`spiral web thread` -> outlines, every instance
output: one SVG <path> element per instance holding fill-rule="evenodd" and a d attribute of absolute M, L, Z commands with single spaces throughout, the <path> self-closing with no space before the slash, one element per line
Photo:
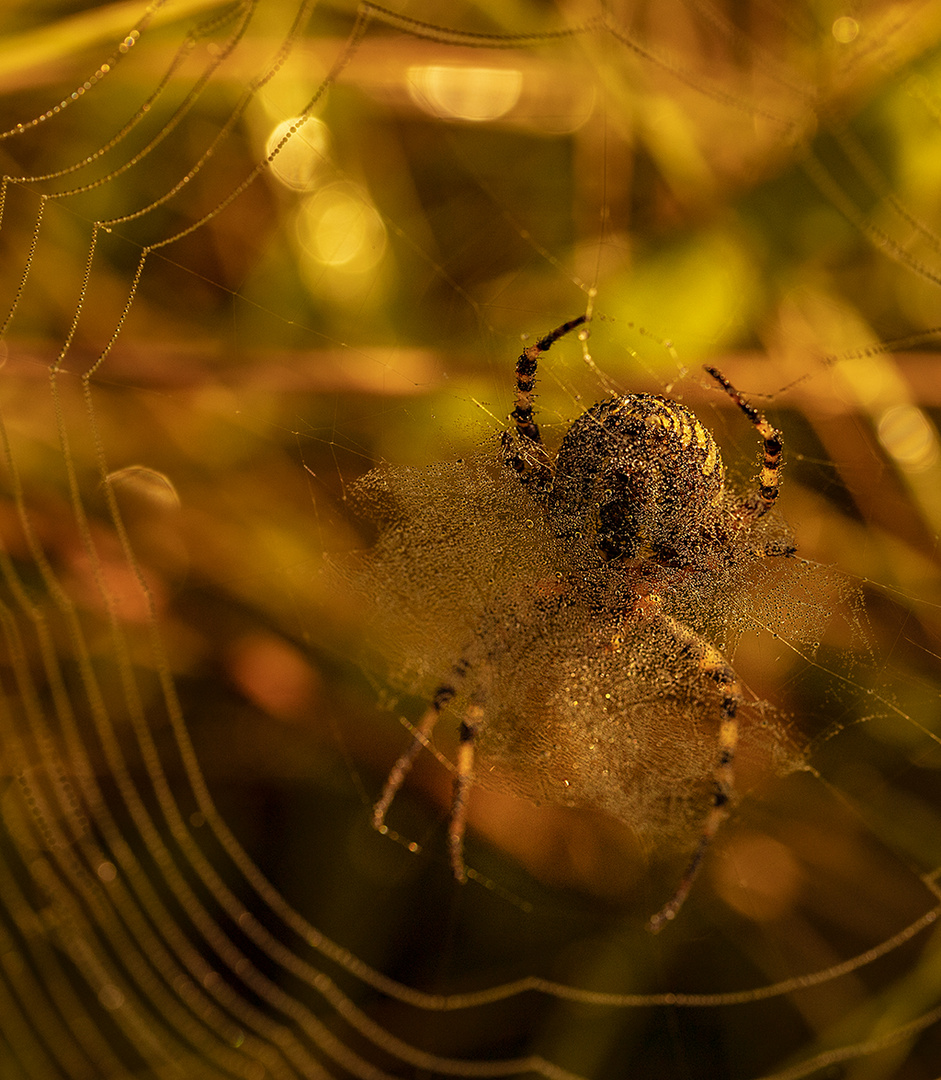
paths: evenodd
<path fill-rule="evenodd" d="M 531 30 L 457 30 L 364 3 L 345 12 L 341 28 L 315 5 L 152 3 L 126 26 L 93 27 L 90 13 L 12 40 L 42 44 L 75 73 L 65 90 L 12 94 L 0 202 L 6 359 L 0 417 L 4 481 L 0 618 L 5 652 L 0 717 L 3 834 L 0 851 L 0 1066 L 10 1077 L 262 1077 L 537 1076 L 570 1080 L 602 1074 L 542 1036 L 509 1051 L 437 1053 L 434 1032 L 441 1017 L 533 997 L 619 1013 L 730 1009 L 792 999 L 848 981 L 884 959 L 907 959 L 885 987 L 885 1021 L 851 1016 L 836 1048 L 825 1030 L 802 1041 L 800 1060 L 764 1074 L 799 1078 L 837 1062 L 899 1060 L 938 1024 L 938 988 L 906 995 L 928 969 L 904 947 L 920 943 L 936 918 L 936 873 L 913 821 L 932 804 L 924 797 L 885 844 L 909 862 L 891 932 L 877 922 L 874 943 L 837 962 L 810 964 L 733 990 L 629 992 L 535 974 L 431 993 L 386 974 L 319 930 L 257 865 L 216 805 L 176 683 L 193 669 L 180 653 L 180 616 L 169 599 L 181 574 L 171 544 L 190 505 L 158 463 L 172 442 L 175 399 L 216 377 L 211 364 L 164 368 L 138 346 L 159 327 L 157 286 L 183 282 L 222 301 L 228 286 L 200 280 L 198 245 L 223 244 L 225 226 L 321 113 L 328 90 L 372 85 L 367 73 L 389 39 L 442 56 L 496 53 L 594 67 L 617 100 L 632 82 L 676 85 L 737 130 L 755 131 L 755 155 L 801 143 L 806 175 L 868 242 L 922 281 L 936 282 L 939 246 L 933 226 L 894 192 L 849 124 L 831 121 L 825 148 L 804 138 L 825 113 L 800 61 L 706 7 L 695 16 L 732 52 L 745 52 L 761 78 L 724 80 L 605 14 Z M 496 767 L 491 784 L 526 798 L 602 808 L 655 845 L 668 840 L 680 853 L 697 827 L 712 748 L 703 702 L 664 641 L 628 641 L 629 665 L 598 661 L 585 639 L 588 610 L 564 625 L 523 589 L 558 573 L 553 546 L 493 465 L 492 441 L 476 439 L 478 455 L 458 464 L 381 470 L 355 489 L 381 528 L 379 546 L 346 573 L 371 601 L 370 662 L 397 694 L 428 696 L 444 668 L 472 646 L 481 677 L 498 690 L 482 753 Z M 888 583 L 880 590 L 806 561 L 789 565 L 784 580 L 741 572 L 722 595 L 685 596 L 682 615 L 730 652 L 757 630 L 782 643 L 820 694 L 817 733 L 794 753 L 790 721 L 753 693 L 751 739 L 783 771 L 816 766 L 818 752 L 851 746 L 856 729 L 894 723 L 927 761 L 939 741 L 930 718 L 939 698 L 926 677 L 906 693 L 873 676 L 864 605 L 896 603 L 906 638 L 921 644 L 937 611 Z M 886 80 L 914 51 L 932 58 L 931 30 L 915 23 L 915 5 L 874 61 L 864 49 L 832 72 L 834 101 L 879 69 Z M 384 227 L 492 336 L 486 308 L 444 254 L 389 214 Z M 296 92 L 298 55 L 310 83 L 285 134 L 246 162 L 234 149 L 263 103 Z M 503 215 L 528 252 L 577 296 L 589 286 L 503 203 Z M 818 640 L 828 631 L 820 593 L 825 587 L 854 661 L 841 666 Z M 239 600 L 262 611 L 274 572 L 262 568 L 257 587 L 238 563 Z M 508 610 L 529 621 L 514 650 L 492 650 Z M 264 315 L 299 332 L 305 347 L 323 344 L 318 328 L 269 306 Z M 129 181 L 159 161 L 180 162 L 162 190 Z M 929 485 L 914 478 L 906 495 L 917 516 L 933 521 Z M 68 125 L 90 107 L 101 109 L 92 146 Z M 861 337 L 849 338 L 813 371 L 852 363 Z M 313 614 L 298 577 L 284 576 L 287 604 Z M 622 740 L 625 716 L 634 734 L 623 762 L 595 749 Z M 578 765 L 583 788 L 560 798 L 555 783 Z M 562 656 L 572 669 L 565 687 L 541 678 Z M 549 428 L 580 411 L 562 376 L 564 403 Z M 912 74 L 911 93 L 936 118 L 931 92 Z M 324 461 L 347 449 L 337 429 L 323 440 Z M 513 349 L 493 363 L 508 394 Z M 859 351 L 870 365 L 889 350 L 879 340 Z M 599 308 L 614 300 L 595 268 Z M 379 362 L 380 379 L 397 374 L 395 355 Z M 853 169 L 853 186 L 832 165 L 836 154 Z M 91 62 L 68 43 L 90 42 Z M 246 308 L 264 306 L 236 286 Z M 734 444 L 750 454 L 747 430 Z M 389 1019 L 380 1003 L 402 1006 Z"/>

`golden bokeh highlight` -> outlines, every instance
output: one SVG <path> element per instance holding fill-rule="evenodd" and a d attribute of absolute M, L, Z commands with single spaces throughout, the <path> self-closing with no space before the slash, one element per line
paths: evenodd
<path fill-rule="evenodd" d="M 523 73 L 515 68 L 478 67 L 447 65 L 415 65 L 408 69 L 406 77 L 407 86 L 413 102 L 433 116 L 475 122 L 493 121 L 507 115 L 518 103 L 523 87 Z"/>

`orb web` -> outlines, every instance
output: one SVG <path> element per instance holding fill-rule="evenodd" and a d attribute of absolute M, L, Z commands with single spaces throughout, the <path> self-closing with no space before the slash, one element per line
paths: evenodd
<path fill-rule="evenodd" d="M 23 1078 L 540 1076 L 572 1080 L 638 1075 L 931 1077 L 937 1069 L 939 993 L 930 951 L 938 878 L 937 279 L 938 34 L 930 4 L 876 5 L 845 15 L 811 3 L 773 17 L 766 8 L 684 4 L 532 14 L 480 3 L 443 25 L 439 10 L 161 0 L 146 6 L 5 6 L 2 98 L 0 456 L 0 1073 Z M 592 333 L 541 368 L 537 409 L 549 444 L 590 404 L 612 393 L 651 392 L 685 402 L 714 433 L 742 491 L 753 482 L 755 435 L 735 408 L 696 374 L 714 363 L 785 432 L 788 458 L 777 539 L 794 534 L 798 558 L 737 563 L 720 586 L 681 590 L 675 612 L 730 656 L 746 690 L 741 800 L 682 919 L 654 942 L 642 925 L 696 832 L 715 739 L 708 698 L 669 641 L 627 636 L 619 655 L 600 647 L 609 629 L 577 598 L 562 617 L 557 582 L 572 562 L 495 463 L 521 340 L 583 310 Z M 370 830 L 370 806 L 441 673 L 466 653 L 491 706 L 469 852 L 475 878 L 458 889 L 441 845 L 458 702 L 395 805 L 401 845 Z M 630 833 L 671 865 L 636 869 Z M 336 600 L 337 566 L 355 601 Z"/>

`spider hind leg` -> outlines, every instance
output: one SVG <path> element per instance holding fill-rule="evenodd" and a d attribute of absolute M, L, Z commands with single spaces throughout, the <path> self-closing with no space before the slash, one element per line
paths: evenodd
<path fill-rule="evenodd" d="M 393 766 L 387 778 L 379 799 L 374 805 L 372 815 L 372 825 L 377 831 L 384 832 L 386 815 L 394 799 L 404 782 L 422 748 L 427 745 L 443 709 L 456 697 L 458 684 L 463 681 L 470 666 L 465 658 L 453 666 L 454 680 L 450 683 L 443 683 L 435 690 L 429 706 L 418 725 L 413 731 L 412 741 Z"/>
<path fill-rule="evenodd" d="M 704 822 L 695 851 L 672 897 L 648 922 L 647 927 L 652 933 L 657 933 L 676 916 L 686 899 L 700 870 L 707 851 L 728 813 L 728 808 L 734 792 L 734 761 L 739 732 L 737 712 L 742 699 L 741 684 L 721 652 L 682 624 L 665 616 L 661 616 L 686 653 L 696 659 L 700 672 L 718 684 L 722 693 L 720 722 L 718 736 L 718 757 L 713 775 L 712 804 Z"/>
<path fill-rule="evenodd" d="M 474 750 L 474 739 L 484 712 L 479 705 L 470 705 L 467 711 L 466 719 L 460 723 L 457 765 L 454 780 L 448 835 L 449 854 L 454 877 L 462 883 L 468 879 L 463 855 L 469 793 L 473 782 Z"/>
<path fill-rule="evenodd" d="M 473 781 L 474 753 L 474 739 L 483 715 L 483 709 L 478 705 L 472 704 L 467 707 L 466 718 L 460 723 L 458 748 L 448 831 L 448 849 L 454 877 L 462 883 L 468 879 L 463 854 L 469 794 Z M 440 685 L 434 694 L 431 703 L 413 734 L 410 744 L 395 762 L 386 780 L 381 794 L 372 811 L 372 825 L 379 832 L 387 832 L 385 818 L 396 795 L 401 788 L 422 748 L 428 746 L 430 737 L 444 709 L 457 695 L 457 683 L 465 678 L 470 666 L 465 659 L 454 666 L 455 683 Z"/>
<path fill-rule="evenodd" d="M 442 686 L 436 694 L 432 705 L 427 709 L 413 735 L 411 743 L 396 761 L 386 780 L 379 800 L 374 804 L 372 814 L 372 825 L 379 832 L 386 832 L 385 818 L 390 806 L 405 780 L 422 748 L 426 746 L 443 708 L 454 692 L 440 701 L 439 700 L 450 688 Z"/>

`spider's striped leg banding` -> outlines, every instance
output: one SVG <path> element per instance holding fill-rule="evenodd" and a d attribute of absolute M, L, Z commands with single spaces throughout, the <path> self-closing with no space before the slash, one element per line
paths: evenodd
<path fill-rule="evenodd" d="M 374 828 L 380 831 L 385 830 L 385 817 L 394 798 L 401 787 L 422 747 L 426 745 L 442 711 L 457 694 L 456 684 L 465 678 L 470 665 L 463 660 L 453 667 L 454 680 L 450 683 L 439 686 L 432 698 L 432 703 L 426 711 L 413 735 L 411 743 L 394 764 L 385 783 L 381 796 L 373 807 L 372 822 Z"/>
<path fill-rule="evenodd" d="M 756 429 L 763 442 L 763 456 L 758 490 L 749 501 L 748 506 L 754 517 L 760 517 L 769 511 L 777 499 L 782 465 L 783 449 L 782 433 L 773 427 L 763 414 L 743 398 L 740 393 L 721 372 L 712 367 L 706 367 L 706 371 L 721 385 L 736 404 L 748 418 Z"/>
<path fill-rule="evenodd" d="M 539 357 L 544 353 L 560 338 L 587 321 L 587 316 L 582 315 L 560 326 L 523 351 L 516 364 L 516 393 L 514 407 L 510 414 L 515 426 L 515 434 L 507 430 L 503 433 L 501 442 L 504 460 L 514 471 L 524 487 L 534 491 L 547 490 L 552 482 L 552 466 L 550 457 L 542 443 L 540 430 L 534 418 L 534 390 Z"/>
<path fill-rule="evenodd" d="M 684 652 L 697 660 L 700 672 L 714 680 L 722 692 L 718 747 L 719 754 L 713 777 L 712 805 L 707 816 L 694 853 L 674 894 L 661 910 L 649 920 L 648 929 L 655 933 L 676 916 L 686 898 L 701 867 L 704 857 L 718 830 L 728 814 L 728 806 L 734 792 L 734 760 L 739 734 L 737 711 L 742 699 L 741 686 L 734 672 L 719 651 L 679 622 L 662 616 L 677 640 L 683 644 Z"/>
<path fill-rule="evenodd" d="M 587 317 L 583 315 L 564 324 L 548 334 L 523 351 L 516 364 L 516 396 L 515 405 L 510 415 L 514 422 L 519 436 L 537 443 L 541 442 L 540 432 L 533 418 L 533 396 L 538 359 L 542 353 L 546 352 L 558 339 L 586 322 Z"/>
<path fill-rule="evenodd" d="M 463 842 L 466 829 L 468 794 L 473 781 L 474 755 L 474 740 L 479 724 L 483 717 L 483 709 L 477 705 L 468 706 L 466 719 L 460 724 L 456 772 L 453 787 L 452 803 L 448 837 L 450 860 L 455 878 L 460 882 L 466 882 L 466 871 L 463 854 Z"/>

